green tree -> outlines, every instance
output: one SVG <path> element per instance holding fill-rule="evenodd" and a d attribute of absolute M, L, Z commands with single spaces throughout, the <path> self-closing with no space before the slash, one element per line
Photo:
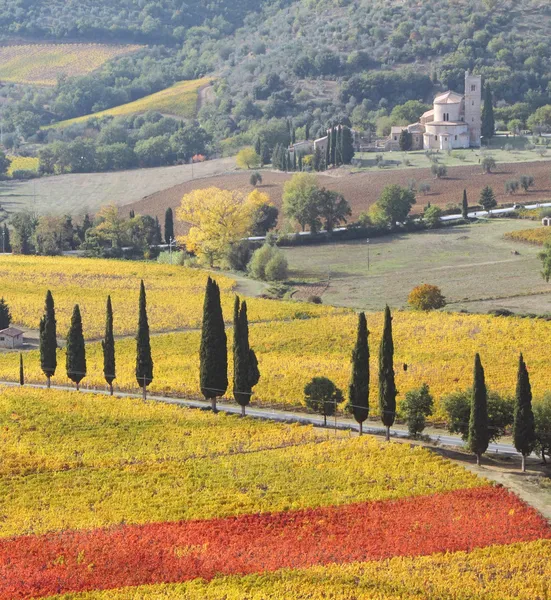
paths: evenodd
<path fill-rule="evenodd" d="M 57 336 L 54 299 L 49 289 L 46 294 L 44 314 L 41 319 L 39 328 L 40 334 L 39 338 L 40 352 L 41 368 L 44 374 L 47 378 L 47 387 L 50 388 L 51 378 L 55 373 L 57 366 Z"/>
<path fill-rule="evenodd" d="M 551 242 L 545 242 L 544 246 L 544 250 L 537 255 L 542 262 L 542 268 L 541 275 L 544 280 L 548 283 L 551 277 Z"/>
<path fill-rule="evenodd" d="M 406 129 L 402 129 L 399 139 L 399 146 L 401 151 L 411 151 L 413 142 L 413 137 L 411 133 Z"/>
<path fill-rule="evenodd" d="M 299 224 L 304 232 L 308 224 L 313 233 L 319 230 L 320 226 L 320 218 L 318 202 L 318 185 L 316 176 L 308 173 L 297 173 L 290 178 L 284 185 L 283 192 L 283 206 L 285 215 Z"/>
<path fill-rule="evenodd" d="M 80 383 L 85 376 L 87 371 L 85 345 L 83 333 L 82 320 L 78 303 L 74 308 L 72 315 L 69 331 L 67 336 L 66 357 L 66 365 L 67 377 L 75 383 L 78 392 Z"/>
<path fill-rule="evenodd" d="M 361 312 L 358 317 L 358 322 L 356 342 L 351 358 L 352 368 L 351 378 L 349 386 L 349 396 L 347 409 L 353 414 L 354 418 L 359 424 L 359 431 L 361 436 L 363 432 L 363 422 L 369 417 L 369 382 L 370 378 L 369 351 L 368 339 L 369 333 L 365 313 Z"/>
<path fill-rule="evenodd" d="M 424 430 L 426 423 L 426 417 L 432 415 L 434 402 L 428 384 L 424 383 L 420 388 L 408 391 L 400 406 L 400 410 L 404 414 L 410 436 L 417 437 Z"/>
<path fill-rule="evenodd" d="M 482 121 L 481 134 L 487 144 L 488 144 L 495 134 L 495 122 L 493 104 L 493 98 L 491 88 L 489 84 L 485 84 L 482 114 Z"/>
<path fill-rule="evenodd" d="M 247 312 L 247 306 L 245 300 L 241 303 L 239 297 L 236 295 L 234 306 L 234 328 L 233 351 L 234 368 L 233 387 L 233 394 L 236 401 L 242 408 L 242 416 L 245 416 L 246 406 L 250 403 L 253 387 L 258 383 L 260 376 L 256 356 L 249 344 L 249 334 Z"/>
<path fill-rule="evenodd" d="M 465 188 L 463 192 L 462 205 L 462 218 L 464 219 L 468 219 L 468 204 L 467 191 Z"/>
<path fill-rule="evenodd" d="M 342 391 L 336 387 L 334 383 L 329 379 L 325 377 L 315 377 L 304 387 L 305 403 L 308 408 L 324 417 L 324 426 L 327 426 L 327 417 L 331 417 L 335 414 L 338 404 L 342 402 L 343 398 Z"/>
<path fill-rule="evenodd" d="M 423 215 L 423 219 L 429 229 L 439 228 L 442 223 L 441 218 L 443 214 L 442 210 L 437 206 L 431 206 L 426 209 Z"/>
<path fill-rule="evenodd" d="M 535 451 L 542 456 L 543 463 L 547 465 L 545 455 L 546 453 L 551 458 L 551 394 L 547 393 L 540 401 L 534 404 L 535 431 L 536 433 L 536 446 Z"/>
<path fill-rule="evenodd" d="M 316 208 L 319 215 L 324 222 L 325 228 L 329 233 L 337 226 L 342 223 L 346 223 L 346 217 L 351 216 L 352 212 L 349 204 L 343 196 L 337 192 L 328 190 L 324 187 L 316 191 L 315 199 L 317 206 Z"/>
<path fill-rule="evenodd" d="M 12 319 L 11 313 L 8 305 L 5 301 L 3 297 L 0 300 L 0 331 L 6 329 L 10 326 Z"/>
<path fill-rule="evenodd" d="M 245 147 L 237 154 L 236 159 L 237 164 L 239 168 L 244 169 L 258 168 L 261 162 L 261 158 L 255 151 L 254 147 Z"/>
<path fill-rule="evenodd" d="M 492 209 L 496 207 L 497 203 L 495 195 L 492 188 L 489 186 L 485 186 L 481 192 L 479 203 L 486 211 L 490 213 Z"/>
<path fill-rule="evenodd" d="M 380 344 L 379 355 L 379 409 L 382 421 L 386 428 L 386 440 L 390 441 L 390 427 L 394 424 L 396 413 L 396 400 L 397 392 L 395 384 L 395 376 L 393 364 L 394 348 L 392 330 L 392 318 L 390 309 L 387 304 L 385 308 L 383 333 Z"/>
<path fill-rule="evenodd" d="M 343 164 L 351 164 L 353 158 L 355 153 L 352 133 L 349 127 L 345 126 L 341 126 L 341 156 Z"/>
<path fill-rule="evenodd" d="M 15 214 L 11 219 L 11 224 L 13 228 L 13 233 L 12 248 L 14 253 L 26 255 L 31 253 L 33 249 L 31 241 L 32 241 L 33 235 L 38 223 L 37 217 L 32 213 L 28 211 L 23 211 Z"/>
<path fill-rule="evenodd" d="M 216 398 L 224 395 L 228 386 L 228 378 L 227 341 L 221 304 L 219 287 L 215 281 L 209 277 L 207 281 L 203 311 L 203 318 L 200 349 L 200 383 L 201 391 L 204 397 L 211 400 L 212 410 L 216 413 Z"/>
<path fill-rule="evenodd" d="M 490 156 L 489 156 L 482 158 L 481 164 L 483 172 L 483 173 L 487 174 L 492 173 L 492 171 L 496 166 L 496 162 L 494 158 Z"/>
<path fill-rule="evenodd" d="M 19 355 L 19 382 L 20 386 L 24 386 L 25 383 L 24 370 L 23 356 L 21 352 Z"/>
<path fill-rule="evenodd" d="M 113 395 L 113 382 L 116 377 L 115 344 L 113 329 L 113 312 L 110 294 L 107 299 L 106 310 L 106 324 L 104 338 L 102 341 L 103 359 L 103 370 L 105 380 L 109 386 L 111 395 Z"/>
<path fill-rule="evenodd" d="M 393 227 L 398 223 L 403 223 L 407 218 L 413 205 L 416 204 L 415 192 L 408 188 L 400 186 L 396 184 L 392 184 L 385 187 L 379 198 L 374 206 L 374 219 L 387 225 Z"/>
<path fill-rule="evenodd" d="M 480 465 L 481 455 L 485 453 L 488 447 L 490 438 L 488 423 L 487 391 L 485 381 L 484 370 L 478 352 L 475 357 L 473 380 L 473 385 L 469 423 L 469 431 L 467 443 L 468 448 L 477 458 L 477 465 Z"/>
<path fill-rule="evenodd" d="M 523 188 L 524 192 L 528 192 L 530 187 L 533 187 L 535 183 L 534 177 L 530 176 L 522 175 L 519 179 L 519 185 Z"/>
<path fill-rule="evenodd" d="M 10 166 L 12 161 L 8 158 L 3 150 L 0 150 L 0 176 L 5 176 Z"/>
<path fill-rule="evenodd" d="M 138 385 L 142 388 L 143 398 L 145 401 L 147 392 L 147 388 L 153 380 L 153 367 L 154 365 L 151 352 L 150 336 L 147 312 L 146 292 L 143 279 L 140 284 L 139 307 L 138 329 L 136 339 L 137 344 L 136 361 L 136 368 L 135 372 Z"/>
<path fill-rule="evenodd" d="M 172 208 L 168 207 L 165 212 L 164 231 L 164 235 L 165 243 L 169 244 L 175 239 L 174 224 L 174 216 Z"/>
<path fill-rule="evenodd" d="M 3 252 L 8 253 L 12 252 L 12 249 L 10 237 L 10 231 L 6 223 L 4 223 L 0 235 L 2 239 L 0 246 L 0 248 Z"/>
<path fill-rule="evenodd" d="M 522 471 L 525 472 L 525 458 L 532 453 L 536 446 L 536 437 L 534 415 L 532 409 L 532 394 L 528 371 L 522 355 L 520 353 L 517 378 L 516 395 L 513 430 L 513 439 L 516 450 L 522 454 Z"/>

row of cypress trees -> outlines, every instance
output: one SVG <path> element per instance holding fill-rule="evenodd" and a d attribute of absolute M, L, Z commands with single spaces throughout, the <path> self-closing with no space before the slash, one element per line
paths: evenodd
<path fill-rule="evenodd" d="M 200 351 L 200 385 L 202 394 L 212 402 L 212 409 L 216 412 L 216 399 L 226 393 L 228 385 L 228 361 L 227 340 L 218 284 L 209 276 L 207 282 L 203 310 L 203 320 Z M 241 406 L 243 416 L 250 401 L 253 389 L 260 377 L 256 355 L 249 343 L 249 333 L 246 301 L 241 301 L 237 295 L 234 304 L 233 377 L 233 392 L 236 402 Z M 140 286 L 138 324 L 136 339 L 136 381 L 143 391 L 143 398 L 146 399 L 147 389 L 153 380 L 153 368 L 145 286 L 142 279 Z M 54 299 L 49 289 L 46 295 L 44 314 L 40 322 L 40 354 L 42 371 L 46 375 L 49 388 L 57 367 L 57 334 Z M 77 390 L 86 373 L 86 351 L 80 309 L 75 305 L 67 338 L 66 357 L 67 376 L 76 384 Z M 116 377 L 115 343 L 113 327 L 113 311 L 110 295 L 106 307 L 106 324 L 104 337 L 102 341 L 104 377 L 113 395 L 113 382 Z M 21 356 L 20 369 L 20 383 L 24 381 Z"/>
<path fill-rule="evenodd" d="M 369 415 L 369 352 L 367 323 L 364 313 L 359 313 L 356 343 L 352 355 L 352 373 L 349 388 L 349 409 L 360 426 L 360 436 L 362 432 L 362 425 Z M 536 444 L 536 436 L 534 416 L 532 408 L 532 394 L 528 371 L 522 353 L 519 357 L 513 430 L 513 444 L 522 457 L 522 469 L 524 473 L 526 457 L 534 451 Z M 476 353 L 474 363 L 473 383 L 467 447 L 477 458 L 477 464 L 480 465 L 481 456 L 487 451 L 491 437 L 488 418 L 488 393 L 486 388 L 484 371 L 479 353 Z M 396 391 L 393 362 L 394 348 L 392 332 L 392 317 L 388 305 L 385 309 L 383 332 L 379 352 L 379 409 L 382 421 L 387 429 L 385 439 L 389 440 L 390 428 L 394 423 L 396 412 Z"/>

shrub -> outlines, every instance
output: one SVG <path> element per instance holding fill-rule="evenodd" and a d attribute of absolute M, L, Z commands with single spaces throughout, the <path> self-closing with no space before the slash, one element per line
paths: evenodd
<path fill-rule="evenodd" d="M 514 194 L 519 190 L 520 184 L 518 180 L 507 180 L 505 184 L 505 189 L 506 193 L 510 194 Z"/>
<path fill-rule="evenodd" d="M 288 264 L 286 259 L 282 252 L 276 247 L 266 244 L 254 252 L 248 266 L 249 273 L 253 278 L 262 280 L 275 281 L 283 280 L 287 278 L 288 268 Z"/>
<path fill-rule="evenodd" d="M 445 165 L 438 164 L 434 161 L 431 167 L 431 173 L 438 179 L 446 177 L 447 173 L 447 169 Z"/>
<path fill-rule="evenodd" d="M 26 169 L 18 169 L 13 171 L 11 177 L 16 180 L 26 180 L 35 178 L 39 177 L 39 173 L 37 171 Z"/>
<path fill-rule="evenodd" d="M 256 168 L 260 166 L 261 159 L 253 147 L 245 147 L 237 154 L 236 159 L 237 164 L 239 168 L 243 169 L 247 169 Z"/>
<path fill-rule="evenodd" d="M 522 175 L 519 179 L 520 188 L 521 186 L 525 192 L 528 192 L 529 188 L 534 186 L 535 182 L 534 178 L 535 177 L 531 176 Z"/>
<path fill-rule="evenodd" d="M 434 399 L 430 393 L 428 385 L 425 382 L 420 388 L 412 390 L 406 393 L 404 400 L 401 402 L 400 409 L 404 416 L 408 427 L 408 431 L 411 436 L 416 437 L 424 430 L 426 422 L 426 417 L 432 415 L 434 403 Z"/>
<path fill-rule="evenodd" d="M 251 260 L 252 252 L 250 243 L 246 240 L 241 240 L 231 245 L 226 257 L 230 269 L 238 271 L 246 271 L 248 263 Z"/>
<path fill-rule="evenodd" d="M 430 184 L 426 183 L 420 183 L 418 187 L 419 192 L 423 193 L 425 195 L 429 193 L 431 188 Z"/>
<path fill-rule="evenodd" d="M 322 304 L 322 300 L 320 296 L 314 295 L 312 295 L 307 298 L 308 303 L 309 302 L 315 304 Z"/>
<path fill-rule="evenodd" d="M 262 183 L 262 177 L 260 173 L 259 172 L 255 172 L 251 174 L 249 181 L 251 185 L 257 187 L 255 186 L 261 183 Z"/>
<path fill-rule="evenodd" d="M 304 387 L 305 403 L 308 408 L 319 414 L 323 415 L 324 419 L 324 425 L 326 425 L 327 417 L 335 414 L 338 404 L 343 401 L 342 391 L 329 379 L 325 377 L 315 377 Z"/>
<path fill-rule="evenodd" d="M 435 206 L 429 206 L 425 211 L 423 217 L 426 223 L 429 228 L 438 228 L 441 224 L 441 217 L 443 213 L 439 207 Z"/>
<path fill-rule="evenodd" d="M 482 160 L 481 164 L 483 172 L 484 173 L 491 173 L 492 171 L 496 166 L 496 162 L 494 158 L 490 156 L 485 156 Z"/>
<path fill-rule="evenodd" d="M 408 297 L 408 304 L 417 310 L 429 311 L 441 308 L 446 305 L 445 299 L 441 292 L 440 288 L 436 286 L 428 284 L 423 284 L 414 288 L 410 293 Z"/>

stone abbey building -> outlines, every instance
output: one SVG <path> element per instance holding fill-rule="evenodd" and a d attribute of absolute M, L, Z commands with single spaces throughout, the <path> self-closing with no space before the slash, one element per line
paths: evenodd
<path fill-rule="evenodd" d="M 481 143 L 482 82 L 480 76 L 475 76 L 466 71 L 465 78 L 465 91 L 464 95 L 451 91 L 444 92 L 434 99 L 433 108 L 422 115 L 419 122 L 405 127 L 392 127 L 389 149 L 398 150 L 400 134 L 405 129 L 412 134 L 412 150 L 445 150 L 474 147 L 480 147 Z"/>

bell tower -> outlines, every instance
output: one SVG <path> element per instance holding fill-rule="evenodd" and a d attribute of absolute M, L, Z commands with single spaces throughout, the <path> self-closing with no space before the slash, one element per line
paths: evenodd
<path fill-rule="evenodd" d="M 481 143 L 481 123 L 482 101 L 482 80 L 480 76 L 471 75 L 467 70 L 465 76 L 465 93 L 464 100 L 465 112 L 464 110 L 465 122 L 469 126 L 470 140 L 471 147 L 480 147 Z"/>

